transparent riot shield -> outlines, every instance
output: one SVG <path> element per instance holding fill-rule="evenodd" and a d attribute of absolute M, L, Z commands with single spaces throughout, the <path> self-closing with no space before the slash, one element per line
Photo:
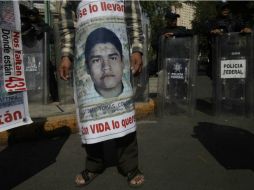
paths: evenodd
<path fill-rule="evenodd" d="M 214 90 L 213 94 L 215 105 L 215 114 L 220 116 L 227 115 L 237 115 L 246 116 L 250 114 L 253 105 L 252 98 L 252 86 L 251 88 L 252 78 L 251 66 L 253 63 L 253 50 L 252 35 L 248 34 L 233 33 L 229 33 L 221 36 L 216 37 L 214 41 L 213 50 L 213 56 L 214 60 L 213 65 L 213 75 L 215 80 L 214 83 Z"/>
<path fill-rule="evenodd" d="M 44 85 L 43 87 L 44 75 L 44 71 L 43 67 L 44 63 L 43 44 L 43 40 L 39 40 L 41 41 L 36 41 L 36 44 L 32 44 L 31 46 L 24 44 L 23 45 L 23 51 L 24 55 L 23 56 L 26 82 L 28 90 L 28 98 L 29 102 L 38 103 L 43 104 L 43 93 Z"/>
<path fill-rule="evenodd" d="M 197 37 L 196 36 L 192 37 L 170 38 L 161 38 L 160 45 L 160 68 L 158 76 L 158 108 L 159 116 L 164 116 L 170 114 L 184 114 L 191 115 L 194 113 L 196 96 L 195 93 L 195 86 L 197 55 Z"/>

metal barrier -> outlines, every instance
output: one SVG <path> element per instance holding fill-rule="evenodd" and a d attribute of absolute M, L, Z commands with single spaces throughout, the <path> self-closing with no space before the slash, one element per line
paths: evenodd
<path fill-rule="evenodd" d="M 247 116 L 252 113 L 253 101 L 253 70 L 252 66 L 253 62 L 253 36 L 249 34 L 232 33 L 228 33 L 221 36 L 217 36 L 214 41 L 213 48 L 213 75 L 215 80 L 214 83 L 214 91 L 213 95 L 215 104 L 215 112 L 217 116 L 226 115 L 238 115 Z"/>
<path fill-rule="evenodd" d="M 160 68 L 158 78 L 158 108 L 159 116 L 164 116 L 170 114 L 182 114 L 193 115 L 195 108 L 195 102 L 196 98 L 195 91 L 195 85 L 197 57 L 197 37 L 195 36 L 193 37 L 169 38 L 161 38 L 160 53 Z"/>

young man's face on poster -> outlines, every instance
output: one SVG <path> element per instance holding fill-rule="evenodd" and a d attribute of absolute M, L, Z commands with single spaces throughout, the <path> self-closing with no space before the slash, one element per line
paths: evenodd
<path fill-rule="evenodd" d="M 114 88 L 118 89 L 122 88 L 122 80 L 123 70 L 124 64 L 123 66 L 122 58 L 119 52 L 113 44 L 109 42 L 105 43 L 99 43 L 94 46 L 91 50 L 91 51 L 88 62 L 90 71 L 90 74 L 93 80 L 96 89 L 111 90 L 115 89 Z"/>

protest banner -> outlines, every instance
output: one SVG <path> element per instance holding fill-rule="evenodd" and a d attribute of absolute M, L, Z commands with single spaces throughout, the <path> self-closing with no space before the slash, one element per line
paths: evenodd
<path fill-rule="evenodd" d="M 132 98 L 133 93 L 130 78 L 130 63 L 129 56 L 130 56 L 126 26 L 124 15 L 124 1 L 82 1 L 78 7 L 78 17 L 76 35 L 75 41 L 76 49 L 74 72 L 75 98 L 77 105 L 77 118 L 83 143 L 91 144 L 107 140 L 124 136 L 136 130 L 136 126 L 134 117 L 135 113 Z"/>
<path fill-rule="evenodd" d="M 16 127 L 32 123 L 29 113 L 28 108 L 28 104 L 25 79 L 23 59 L 22 44 L 20 28 L 20 21 L 19 6 L 18 1 L 1 1 L 0 4 L 0 70 L 0 132 Z"/>
<path fill-rule="evenodd" d="M 4 87 L 7 92 L 27 91 L 24 71 L 23 56 L 22 48 L 21 29 L 20 15 L 19 6 L 19 1 L 0 1 L 0 44 L 2 56 L 3 71 L 4 83 Z"/>
<path fill-rule="evenodd" d="M 20 32 L 3 29 L 0 29 L 0 41 L 2 57 L 3 71 L 4 82 L 4 86 L 7 92 L 23 91 L 27 90 L 26 86 L 24 70 L 23 58 L 22 47 L 21 33 Z"/>
<path fill-rule="evenodd" d="M 23 92 L 7 93 L 4 87 L 3 66 L 1 51 L 0 52 L 0 132 L 16 127 L 29 124 L 33 122 L 32 121 L 29 114 L 28 107 L 27 92 L 25 91 Z"/>
<path fill-rule="evenodd" d="M 0 28 L 2 28 L 13 31 L 19 31 L 20 33 L 21 29 L 20 15 L 19 6 L 19 1 L 15 1 L 12 0 L 8 1 L 0 1 Z"/>

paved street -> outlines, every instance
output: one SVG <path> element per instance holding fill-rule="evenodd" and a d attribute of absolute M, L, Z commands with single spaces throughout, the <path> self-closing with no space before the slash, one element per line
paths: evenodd
<path fill-rule="evenodd" d="M 158 189 L 187 190 L 252 190 L 254 185 L 253 161 L 254 157 L 254 130 L 251 121 L 246 119 L 236 119 L 229 121 L 221 120 L 199 113 L 197 117 L 173 116 L 167 118 L 159 121 L 153 119 L 144 121 L 139 121 L 139 127 L 138 131 L 140 151 L 140 161 L 141 167 L 146 175 L 146 183 L 141 189 L 154 190 Z M 20 142 L 1 151 L 0 155 L 1 167 L 1 190 L 9 189 L 20 190 L 67 190 L 76 189 L 73 181 L 75 174 L 81 170 L 84 166 L 84 152 L 80 145 L 78 134 L 73 134 L 69 136 L 64 136 L 68 131 L 63 129 L 61 136 L 52 138 L 44 138 L 34 141 Z M 118 174 L 114 167 L 108 169 L 85 189 L 103 189 L 107 190 L 122 189 L 129 189 L 124 178 Z"/>

